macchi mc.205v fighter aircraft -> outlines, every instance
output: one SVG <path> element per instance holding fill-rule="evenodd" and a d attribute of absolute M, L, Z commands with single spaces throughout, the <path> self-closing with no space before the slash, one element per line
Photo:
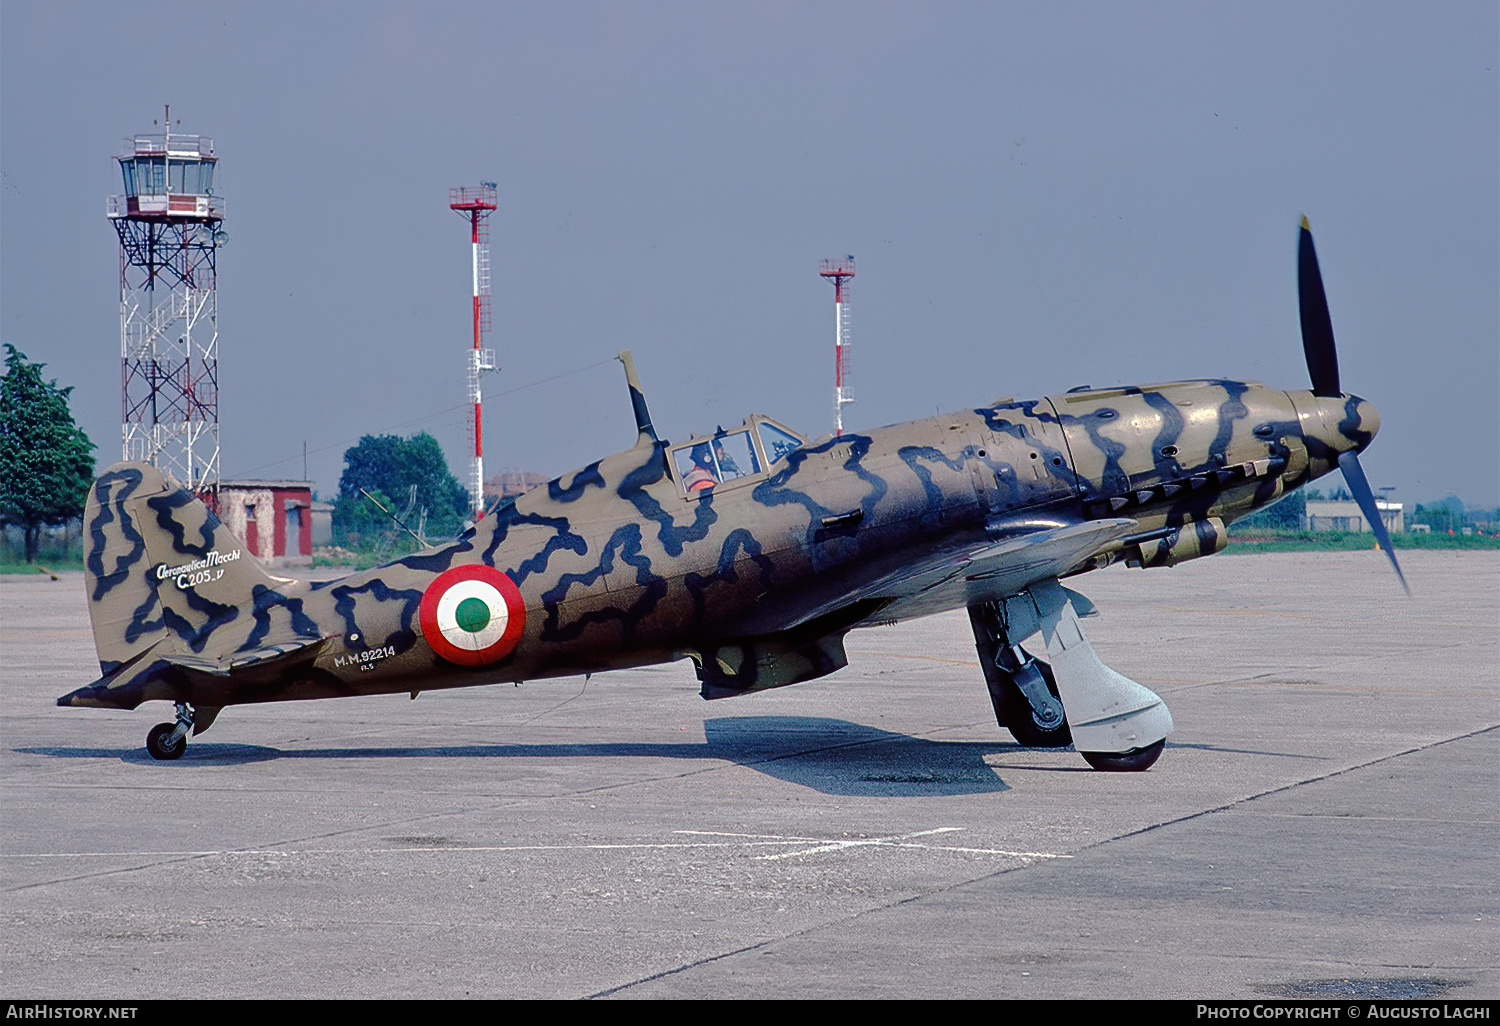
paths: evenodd
<path fill-rule="evenodd" d="M 1247 382 L 1208 380 L 1093 390 L 993 405 L 812 443 L 764 416 L 676 446 L 657 437 L 629 354 L 622 354 L 638 429 L 636 446 L 539 487 L 494 512 L 452 542 L 331 581 L 295 581 L 268 572 L 200 501 L 146 464 L 118 463 L 95 481 L 86 512 L 86 584 L 102 678 L 58 699 L 58 705 L 131 709 L 151 699 L 174 702 L 177 718 L 150 730 L 146 748 L 157 759 L 174 759 L 230 705 L 429 690 L 574 675 L 689 658 L 709 700 L 817 679 L 846 665 L 844 639 L 849 630 L 966 607 L 997 720 L 1025 747 L 1074 747 L 1098 770 L 1144 770 L 1158 758 L 1173 721 L 1159 696 L 1102 664 L 1079 627 L 1093 605 L 1061 581 L 1116 562 L 1156 568 L 1219 552 L 1226 545 L 1226 524 L 1339 467 L 1391 561 L 1396 559 L 1357 456 L 1374 438 L 1380 422 L 1373 405 L 1341 390 L 1327 302 L 1305 219 L 1298 252 L 1301 320 L 1311 391 L 1282 391 Z"/>

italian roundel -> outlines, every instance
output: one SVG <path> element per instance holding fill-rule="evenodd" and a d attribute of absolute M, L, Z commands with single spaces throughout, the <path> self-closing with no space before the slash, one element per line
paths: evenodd
<path fill-rule="evenodd" d="M 519 589 L 509 577 L 487 565 L 470 565 L 450 569 L 439 575 L 427 588 L 420 603 L 419 618 L 424 637 L 434 652 L 450 662 L 468 666 L 484 666 L 501 660 L 514 651 L 524 629 L 525 607 Z"/>

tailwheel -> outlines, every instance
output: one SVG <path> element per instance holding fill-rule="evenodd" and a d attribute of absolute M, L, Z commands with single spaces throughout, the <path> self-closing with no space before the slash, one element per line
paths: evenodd
<path fill-rule="evenodd" d="M 181 758 L 186 751 L 188 734 L 194 728 L 195 712 L 188 703 L 179 701 L 176 705 L 176 722 L 158 724 L 147 733 L 146 746 L 148 753 L 157 760 L 175 760 Z M 218 709 L 214 708 L 206 717 L 204 729 L 217 713 Z"/>
<path fill-rule="evenodd" d="M 1143 772 L 1156 762 L 1164 747 L 1165 738 L 1150 745 L 1120 753 L 1088 752 L 1080 752 L 1084 759 L 1096 770 L 1106 772 Z"/>
<path fill-rule="evenodd" d="M 185 733 L 178 735 L 178 724 L 174 722 L 160 723 L 150 730 L 146 739 L 146 749 L 151 756 L 158 760 L 173 760 L 181 758 L 187 747 L 187 738 Z"/>

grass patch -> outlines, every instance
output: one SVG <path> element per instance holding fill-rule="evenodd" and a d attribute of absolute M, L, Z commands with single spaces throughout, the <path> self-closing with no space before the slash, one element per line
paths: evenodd
<path fill-rule="evenodd" d="M 312 567 L 316 569 L 332 569 L 361 571 L 389 563 L 420 550 L 412 540 L 401 538 L 392 543 L 362 547 L 319 546 L 314 549 L 312 555 Z"/>
<path fill-rule="evenodd" d="M 84 568 L 81 558 L 72 560 L 66 558 L 49 560 L 40 559 L 34 564 L 28 564 L 23 561 L 0 561 L 0 575 L 32 575 L 44 573 L 82 572 Z"/>
<path fill-rule="evenodd" d="M 1360 551 L 1379 548 L 1372 534 L 1353 532 L 1310 532 L 1261 529 L 1238 532 L 1231 529 L 1226 551 L 1238 553 L 1315 551 Z M 1404 532 L 1392 535 L 1392 546 L 1399 550 L 1423 549 L 1500 551 L 1500 538 L 1474 535 L 1423 534 Z"/>
<path fill-rule="evenodd" d="M 77 538 L 62 539 L 44 538 L 33 563 L 25 561 L 24 548 L 19 542 L 19 532 L 7 530 L 0 537 L 0 575 L 27 575 L 47 572 L 80 572 L 84 570 L 84 557 L 81 539 Z"/>

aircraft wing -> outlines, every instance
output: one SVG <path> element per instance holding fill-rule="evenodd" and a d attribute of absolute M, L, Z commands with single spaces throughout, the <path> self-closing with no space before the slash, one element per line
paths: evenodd
<path fill-rule="evenodd" d="M 803 620 L 810 620 L 861 600 L 881 600 L 879 611 L 855 626 L 864 626 L 919 617 L 1014 595 L 1039 581 L 1062 576 L 1106 546 L 1138 529 L 1138 521 L 1126 518 L 1113 518 L 1060 527 L 1043 529 L 955 554 L 947 554 L 900 570 L 816 610 Z"/>

